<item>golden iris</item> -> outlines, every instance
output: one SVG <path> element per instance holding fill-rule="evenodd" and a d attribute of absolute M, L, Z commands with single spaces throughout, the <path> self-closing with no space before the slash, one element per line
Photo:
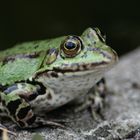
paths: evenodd
<path fill-rule="evenodd" d="M 82 42 L 80 38 L 76 36 L 68 36 L 64 41 L 63 43 L 62 41 L 61 48 L 61 49 L 66 57 L 74 57 L 75 56 L 81 51 L 82 47 Z"/>

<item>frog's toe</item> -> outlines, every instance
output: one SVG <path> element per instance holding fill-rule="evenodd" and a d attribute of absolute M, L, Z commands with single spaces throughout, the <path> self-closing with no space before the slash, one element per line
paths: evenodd
<path fill-rule="evenodd" d="M 12 131 L 7 129 L 4 125 L 0 124 L 0 131 L 3 131 L 1 132 L 6 133 L 16 136 L 16 133 Z M 4 134 L 3 133 L 3 135 L 4 135 Z"/>
<path fill-rule="evenodd" d="M 94 103 L 90 104 L 89 108 L 91 112 L 91 114 L 94 120 L 95 119 L 96 120 L 100 117 L 102 119 L 104 119 L 104 116 L 102 114 L 102 110 L 104 106 L 104 102 L 103 98 L 102 98 L 99 96 L 90 96 L 91 99 L 89 100 L 93 100 Z"/>
<path fill-rule="evenodd" d="M 44 119 L 40 117 L 36 117 L 36 118 L 35 122 L 31 125 L 31 128 L 35 128 L 46 126 L 51 126 L 56 127 L 65 128 L 65 126 L 60 123 L 52 121 L 44 120 Z M 29 126 L 26 128 L 30 128 Z"/>

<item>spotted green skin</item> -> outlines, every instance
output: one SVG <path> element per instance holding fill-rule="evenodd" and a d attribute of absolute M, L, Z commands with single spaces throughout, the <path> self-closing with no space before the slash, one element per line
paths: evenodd
<path fill-rule="evenodd" d="M 72 65 L 70 64 L 77 63 L 94 63 L 92 62 L 99 63 L 103 61 L 108 62 L 109 62 L 113 59 L 112 56 L 112 49 L 99 40 L 98 36 L 94 34 L 88 37 L 90 30 L 92 30 L 93 29 L 89 28 L 80 36 L 82 37 L 84 46 L 93 45 L 96 41 L 95 47 L 101 49 L 99 50 L 104 51 L 106 56 L 103 56 L 101 52 L 97 51 L 93 52 L 91 51 L 83 50 L 80 54 L 75 57 L 71 59 L 68 58 L 64 60 L 62 57 L 58 57 L 56 61 L 50 65 L 45 65 L 46 52 L 51 48 L 55 48 L 59 49 L 61 42 L 67 37 L 65 36 L 56 38 L 42 41 L 37 41 L 24 43 L 17 45 L 14 47 L 5 51 L 0 52 L 0 84 L 5 85 L 9 85 L 13 84 L 18 81 L 25 80 L 26 80 L 31 77 L 35 77 L 33 76 L 39 71 L 44 70 L 51 69 L 54 67 L 60 67 L 65 64 Z M 8 63 L 5 65 L 3 65 L 3 60 L 7 57 L 12 56 L 14 57 L 19 54 L 25 54 L 23 55 L 30 54 L 38 53 L 40 52 L 39 56 L 37 58 L 31 59 L 24 58 L 18 59 L 12 62 L 12 61 Z M 87 57 L 81 57 L 85 54 L 83 53 L 87 53 Z M 41 65 L 43 61 L 44 65 Z"/>
<path fill-rule="evenodd" d="M 58 88 L 60 93 L 65 91 L 70 92 L 70 89 L 64 90 L 68 87 L 64 87 L 62 86 L 59 90 L 59 84 L 57 83 L 62 83 L 62 78 L 60 78 L 60 82 L 58 77 L 63 77 L 63 80 L 67 80 L 68 76 L 64 76 L 68 74 L 69 74 L 69 77 L 75 81 L 74 77 L 77 76 L 82 77 L 83 74 L 85 79 L 87 75 L 92 74 L 89 77 L 93 76 L 93 80 L 95 75 L 95 80 L 92 81 L 94 85 L 99 79 L 101 79 L 103 74 L 107 71 L 114 65 L 117 60 L 117 55 L 114 50 L 107 46 L 103 38 L 98 30 L 94 30 L 91 28 L 87 28 L 79 38 L 81 39 L 83 48 L 76 56 L 72 57 L 65 57 L 60 47 L 62 43 L 68 36 L 59 37 L 54 39 L 50 39 L 41 41 L 36 41 L 24 43 L 17 45 L 10 49 L 0 52 L 0 83 L 2 88 L 1 93 L 1 98 L 6 111 L 13 121 L 17 123 L 21 127 L 28 127 L 31 123 L 26 122 L 34 116 L 34 112 L 32 110 L 32 105 L 38 109 L 37 105 L 42 107 L 42 104 L 38 104 L 37 98 L 33 99 L 31 104 L 28 101 L 28 97 L 25 98 L 25 96 L 23 97 L 19 94 L 26 92 L 27 94 L 26 97 L 30 93 L 30 94 L 42 92 L 39 83 L 46 88 L 46 95 L 49 88 L 53 90 L 54 95 L 58 89 L 57 88 L 53 83 L 54 77 L 56 78 L 56 85 L 58 84 Z M 70 98 L 70 99 L 66 100 L 65 98 L 63 99 L 64 103 L 57 103 L 57 100 L 51 103 L 52 107 L 56 108 L 72 100 L 77 97 L 73 93 Z M 26 109 L 26 115 L 20 119 L 18 115 L 22 109 Z M 7 105 L 11 106 L 15 104 L 16 108 L 15 112 L 11 112 Z M 54 75 L 52 79 L 48 73 L 49 72 L 55 72 L 55 77 Z M 36 84 L 26 84 L 26 80 L 31 82 L 29 83 L 36 82 Z M 17 89 L 8 89 L 9 87 L 15 87 L 12 85 L 16 85 Z M 75 85 L 67 83 L 71 89 Z M 54 54 L 48 52 L 52 49 L 55 50 Z M 43 96 L 43 99 L 47 101 L 49 99 L 44 99 L 48 97 L 48 96 Z M 19 121 L 25 123 L 24 125 L 20 125 Z M 6 94 L 5 86 L 8 91 Z M 60 71 L 62 76 L 58 76 L 60 73 Z M 87 86 L 87 90 L 91 86 Z M 52 110 L 51 108 L 46 110 Z M 59 99 L 60 97 L 55 96 Z M 49 79 L 48 81 L 45 79 Z M 79 82 L 81 82 L 81 78 Z"/>

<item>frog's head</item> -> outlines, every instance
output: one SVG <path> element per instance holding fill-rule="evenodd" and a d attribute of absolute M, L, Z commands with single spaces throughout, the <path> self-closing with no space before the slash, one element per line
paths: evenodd
<path fill-rule="evenodd" d="M 100 33 L 101 32 L 97 29 L 87 28 L 89 29 L 85 30 L 81 36 L 69 35 L 71 36 L 66 36 L 50 40 L 48 47 L 51 49 L 48 49 L 46 59 L 44 60 L 43 69 L 40 70 L 37 76 L 38 80 L 51 89 L 55 93 L 63 99 L 62 105 L 63 104 L 83 94 L 87 93 L 88 90 L 92 88 L 94 84 L 102 78 L 105 72 L 109 70 L 117 60 L 118 58 L 116 52 L 110 48 L 110 47 L 105 44 L 105 40 Z"/>
<path fill-rule="evenodd" d="M 56 72 L 60 72 L 64 73 L 71 72 L 78 72 L 83 71 L 81 72 L 88 71 L 103 71 L 103 73 L 107 70 L 112 67 L 112 65 L 116 62 L 118 58 L 116 52 L 108 46 L 106 45 L 104 37 L 101 34 L 99 30 L 100 29 L 94 28 L 96 29 L 89 28 L 85 30 L 81 36 L 68 36 L 61 38 L 61 43 L 58 43 L 57 46 L 59 46 L 59 50 L 58 48 L 54 50 L 51 49 L 48 61 L 48 66 Z M 55 53 L 55 57 L 54 55 Z"/>

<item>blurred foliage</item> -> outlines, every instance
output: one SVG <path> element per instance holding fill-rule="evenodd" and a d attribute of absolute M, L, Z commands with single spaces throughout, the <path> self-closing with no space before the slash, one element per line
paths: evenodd
<path fill-rule="evenodd" d="M 94 27 L 99 27 L 107 36 L 107 43 L 116 50 L 120 54 L 126 53 L 128 51 L 132 50 L 140 44 L 140 11 L 139 4 L 140 6 L 140 1 L 136 0 L 131 1 L 127 0 L 119 0 L 115 1 L 111 0 L 88 0 L 84 1 L 80 0 L 73 0 L 69 1 L 61 0 L 60 1 L 54 0 L 29 0 L 31 1 L 23 0 L 14 0 L 10 1 L 4 0 L 6 1 L 1 1 L 0 6 L 0 49 L 5 49 L 12 46 L 16 43 L 32 40 L 49 38 L 59 36 L 66 34 L 81 34 L 82 31 L 89 26 Z"/>
<path fill-rule="evenodd" d="M 44 140 L 42 136 L 39 134 L 37 133 L 33 135 L 32 140 Z"/>

